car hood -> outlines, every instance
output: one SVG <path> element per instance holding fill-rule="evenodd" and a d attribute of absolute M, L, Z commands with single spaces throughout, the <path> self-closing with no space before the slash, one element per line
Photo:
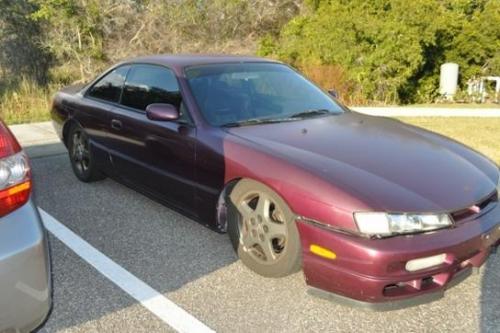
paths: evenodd
<path fill-rule="evenodd" d="M 298 121 L 231 128 L 227 130 L 230 134 L 238 137 L 255 149 L 262 150 L 310 172 L 360 200 L 373 209 L 397 212 L 426 212 L 449 211 L 470 207 L 484 198 L 495 190 L 498 173 L 496 165 L 482 155 L 455 141 L 434 133 L 387 118 L 367 116 L 353 112 L 347 112 L 342 114 Z"/>

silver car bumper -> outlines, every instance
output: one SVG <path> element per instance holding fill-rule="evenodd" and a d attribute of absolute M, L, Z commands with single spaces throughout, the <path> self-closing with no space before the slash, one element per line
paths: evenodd
<path fill-rule="evenodd" d="M 35 205 L 30 200 L 27 204 L 0 219 L 0 332 L 29 332 L 38 327 L 45 319 L 51 309 L 51 290 L 50 265 L 46 232 L 42 226 L 41 219 Z"/>

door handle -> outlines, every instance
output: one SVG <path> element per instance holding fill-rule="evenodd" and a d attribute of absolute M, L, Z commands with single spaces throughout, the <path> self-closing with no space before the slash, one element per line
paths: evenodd
<path fill-rule="evenodd" d="M 111 121 L 111 127 L 116 130 L 121 130 L 122 128 L 122 122 L 120 120 L 114 119 L 112 120 Z"/>

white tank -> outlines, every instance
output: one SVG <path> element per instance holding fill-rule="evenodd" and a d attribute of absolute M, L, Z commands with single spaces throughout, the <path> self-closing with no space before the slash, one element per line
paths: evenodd
<path fill-rule="evenodd" d="M 459 65 L 455 63 L 446 63 L 440 66 L 440 84 L 439 93 L 446 97 L 453 97 L 457 90 L 459 71 Z"/>

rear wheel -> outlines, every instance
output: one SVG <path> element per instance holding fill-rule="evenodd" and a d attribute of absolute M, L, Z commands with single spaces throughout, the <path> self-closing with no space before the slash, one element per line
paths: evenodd
<path fill-rule="evenodd" d="M 95 160 L 91 152 L 88 137 L 82 127 L 75 126 L 70 129 L 68 139 L 68 150 L 73 171 L 78 179 L 84 182 L 90 182 L 106 178 L 97 168 L 95 164 Z"/>
<path fill-rule="evenodd" d="M 230 195 L 231 202 L 228 213 L 228 232 L 234 247 L 243 263 L 258 274 L 269 277 L 282 277 L 300 270 L 301 264 L 301 250 L 300 241 L 293 213 L 283 199 L 271 189 L 256 181 L 244 179 L 237 183 Z"/>

